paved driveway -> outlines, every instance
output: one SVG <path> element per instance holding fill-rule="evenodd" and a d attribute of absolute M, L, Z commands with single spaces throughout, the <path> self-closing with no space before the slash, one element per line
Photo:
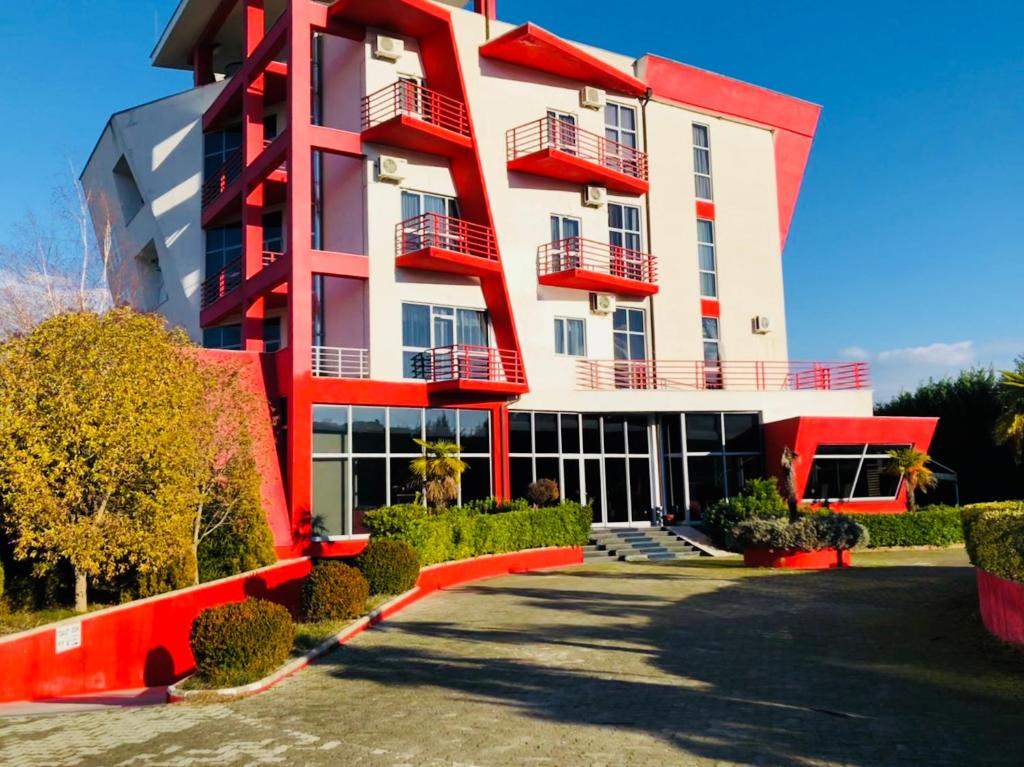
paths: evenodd
<path fill-rule="evenodd" d="M 437 765 L 517 766 L 748 764 L 785 765 L 921 765 L 1020 764 L 1024 761 L 1024 655 L 997 646 L 978 626 L 972 575 L 962 551 L 857 555 L 864 567 L 841 573 L 767 573 L 707 562 L 653 565 L 601 565 L 549 573 L 507 577 L 435 595 L 263 696 L 228 704 L 109 711 L 38 719 L 0 720 L 0 765 L 347 765 L 427 767 Z"/>

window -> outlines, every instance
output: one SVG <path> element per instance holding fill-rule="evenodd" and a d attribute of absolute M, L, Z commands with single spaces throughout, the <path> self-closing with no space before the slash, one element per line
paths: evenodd
<path fill-rule="evenodd" d="M 241 337 L 241 324 L 228 325 L 203 329 L 203 344 L 204 348 L 212 349 L 233 350 L 241 350 L 242 346 Z"/>
<path fill-rule="evenodd" d="M 720 330 L 718 318 L 710 317 L 702 317 L 702 324 L 703 346 L 705 364 L 704 368 L 705 388 L 710 389 L 724 389 L 723 372 L 721 367 Z"/>
<path fill-rule="evenodd" d="M 710 220 L 697 219 L 698 249 L 698 254 L 700 281 L 700 295 L 704 298 L 718 298 L 717 283 L 717 273 L 714 222 Z"/>
<path fill-rule="evenodd" d="M 262 219 L 263 231 L 263 251 L 269 253 L 281 253 L 285 252 L 283 217 L 282 211 L 275 211 L 264 214 Z"/>
<path fill-rule="evenodd" d="M 550 219 L 551 233 L 551 262 L 547 265 L 550 272 L 558 272 L 581 267 L 581 221 L 577 218 L 560 215 L 552 215 Z"/>
<path fill-rule="evenodd" d="M 613 317 L 613 336 L 615 360 L 644 360 L 646 356 L 645 312 L 641 309 L 623 308 L 617 308 Z"/>
<path fill-rule="evenodd" d="M 426 369 L 423 350 L 460 345 L 489 347 L 489 331 L 487 313 L 483 310 L 405 303 L 402 307 L 403 349 L 403 374 L 405 378 L 430 378 L 430 371 Z"/>
<path fill-rule="evenodd" d="M 281 317 L 272 317 L 263 319 L 262 328 L 262 334 L 265 352 L 277 352 L 282 346 L 282 332 Z"/>
<path fill-rule="evenodd" d="M 233 224 L 228 226 L 206 229 L 205 273 L 207 278 L 216 275 L 229 265 L 241 259 L 243 247 L 242 242 L 242 228 L 240 224 Z"/>
<path fill-rule="evenodd" d="M 438 247 L 458 250 L 457 243 L 446 218 L 456 219 L 460 217 L 458 205 L 456 198 L 404 190 L 401 197 L 401 221 L 406 222 L 426 214 L 436 214 L 425 221 L 415 221 L 413 225 L 404 229 L 402 250 L 405 254 L 427 247 Z"/>
<path fill-rule="evenodd" d="M 209 133 L 204 136 L 204 179 L 208 180 L 216 175 L 226 163 L 242 147 L 242 130 L 237 127 L 228 130 Z"/>
<path fill-rule="evenodd" d="M 555 318 L 555 354 L 560 355 L 586 357 L 585 320 L 569 318 Z"/>
<path fill-rule="evenodd" d="M 814 501 L 875 500 L 894 500 L 900 491 L 900 478 L 886 472 L 891 460 L 887 453 L 891 450 L 904 448 L 910 445 L 889 445 L 856 444 L 852 445 L 821 445 L 817 448 L 803 500 Z"/>
<path fill-rule="evenodd" d="M 641 212 L 639 207 L 613 203 L 608 203 L 610 256 L 611 257 L 610 270 L 612 275 L 629 279 L 644 280 L 644 258 L 642 252 L 642 237 L 640 220 Z"/>
<path fill-rule="evenodd" d="M 695 183 L 696 198 L 704 200 L 713 200 L 712 192 L 711 163 L 709 129 L 706 125 L 692 124 Z"/>
<path fill-rule="evenodd" d="M 126 225 L 132 221 L 145 204 L 132 171 L 125 156 L 121 156 L 113 169 L 114 184 L 121 207 L 123 220 Z"/>
<path fill-rule="evenodd" d="M 639 175 L 637 146 L 638 146 L 636 110 L 632 107 L 608 102 L 605 108 L 605 135 L 608 140 L 616 143 L 606 146 L 605 166 L 634 177 Z"/>
<path fill-rule="evenodd" d="M 316 405 L 313 414 L 313 525 L 316 538 L 364 535 L 368 532 L 362 521 L 367 510 L 391 504 L 415 502 L 422 490 L 419 479 L 410 472 L 409 463 L 424 452 L 415 439 L 444 439 L 460 445 L 462 458 L 470 465 L 460 484 L 459 503 L 491 497 L 490 415 L 487 411 L 438 409 L 332 406 Z"/>
<path fill-rule="evenodd" d="M 575 115 L 554 110 L 547 110 L 547 143 L 549 147 L 574 155 L 578 153 L 578 134 Z"/>

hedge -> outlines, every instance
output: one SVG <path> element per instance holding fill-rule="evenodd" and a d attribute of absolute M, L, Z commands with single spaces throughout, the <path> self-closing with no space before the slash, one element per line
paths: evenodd
<path fill-rule="evenodd" d="M 482 512 L 478 506 L 453 508 L 441 511 L 429 511 L 418 504 L 387 507 L 368 512 L 364 516 L 364 524 L 375 538 L 403 540 L 416 550 L 423 566 L 485 555 L 512 552 L 535 548 L 586 545 L 590 535 L 592 519 L 591 509 L 572 502 L 566 502 L 557 506 L 542 508 L 530 508 L 494 513 Z"/>
<path fill-rule="evenodd" d="M 1024 584 L 1024 502 L 981 504 L 963 507 L 963 529 L 967 552 L 972 563 L 978 568 L 992 575 Z"/>
<path fill-rule="evenodd" d="M 420 567 L 420 556 L 407 542 L 400 540 L 378 539 L 370 542 L 357 559 L 356 564 L 368 583 L 371 594 L 398 595 L 410 590 L 417 584 Z"/>
<path fill-rule="evenodd" d="M 914 512 L 873 514 L 861 513 L 848 513 L 860 524 L 867 528 L 870 534 L 870 547 L 948 546 L 963 543 L 963 531 L 961 523 L 961 509 L 957 507 L 941 506 L 930 506 Z"/>
<path fill-rule="evenodd" d="M 779 492 L 775 479 L 752 479 L 747 482 L 739 495 L 726 500 L 721 500 L 711 505 L 703 515 L 704 528 L 716 546 L 730 550 L 738 550 L 738 543 L 734 537 L 733 532 L 738 524 L 747 520 L 764 519 L 782 519 L 788 517 L 788 505 Z"/>
<path fill-rule="evenodd" d="M 274 671 L 288 659 L 294 640 L 294 627 L 289 611 L 280 605 L 265 600 L 251 599 L 244 602 L 230 603 L 205 610 L 193 622 L 190 635 L 190 645 L 195 658 L 197 675 L 206 683 L 215 687 L 228 687 L 246 684 L 260 679 Z"/>
<path fill-rule="evenodd" d="M 734 529 L 732 535 L 734 541 L 742 548 L 760 548 L 781 551 L 799 551 L 808 552 L 826 549 L 848 550 L 867 545 L 870 537 L 868 531 L 850 516 L 834 514 L 809 516 L 793 522 L 783 519 L 750 519 L 740 522 Z"/>
<path fill-rule="evenodd" d="M 360 617 L 365 611 L 369 593 L 369 587 L 366 579 L 359 570 L 337 561 L 318 561 L 302 584 L 301 599 L 302 614 L 305 620 L 312 623 L 330 620 L 346 620 Z"/>

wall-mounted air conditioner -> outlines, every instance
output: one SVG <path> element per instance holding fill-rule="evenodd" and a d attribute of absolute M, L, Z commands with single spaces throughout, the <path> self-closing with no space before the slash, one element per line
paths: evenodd
<path fill-rule="evenodd" d="M 614 313 L 616 309 L 616 299 L 614 295 L 606 294 L 592 293 L 590 296 L 591 310 L 593 314 L 600 315 L 608 315 Z"/>
<path fill-rule="evenodd" d="M 596 110 L 603 109 L 606 103 L 606 95 L 604 91 L 596 87 L 586 86 L 580 91 L 580 102 L 582 107 Z"/>
<path fill-rule="evenodd" d="M 599 208 L 605 204 L 607 195 L 605 187 L 595 186 L 588 186 L 584 188 L 583 197 L 583 204 L 588 207 Z"/>
<path fill-rule="evenodd" d="M 406 159 L 383 155 L 379 157 L 377 166 L 378 172 L 378 180 L 395 183 L 399 183 L 405 180 L 407 163 Z"/>
<path fill-rule="evenodd" d="M 375 58 L 394 62 L 401 58 L 405 49 L 405 45 L 403 40 L 382 35 L 378 35 L 375 39 L 373 49 L 373 55 Z"/>
<path fill-rule="evenodd" d="M 768 334 L 771 330 L 771 319 L 767 316 L 758 316 L 753 319 L 753 332 L 759 334 Z"/>

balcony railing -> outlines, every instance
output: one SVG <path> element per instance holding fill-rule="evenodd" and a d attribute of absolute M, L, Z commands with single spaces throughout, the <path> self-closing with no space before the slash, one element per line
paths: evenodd
<path fill-rule="evenodd" d="M 544 245 L 540 248 L 538 258 L 538 273 L 541 277 L 574 270 L 581 270 L 633 281 L 655 284 L 657 278 L 655 256 L 623 247 L 576 237 L 571 237 Z"/>
<path fill-rule="evenodd" d="M 242 173 L 244 166 L 244 157 L 243 150 L 239 149 L 229 157 L 226 161 L 204 184 L 202 190 L 202 206 L 205 207 L 215 202 Z"/>
<path fill-rule="evenodd" d="M 525 373 L 518 351 L 471 345 L 456 345 L 425 350 L 413 359 L 413 372 L 415 377 L 424 379 L 430 382 L 469 381 L 521 385 L 525 384 Z"/>
<path fill-rule="evenodd" d="M 681 391 L 718 390 L 747 391 L 809 391 L 862 390 L 871 388 L 869 365 L 861 362 L 822 363 L 810 362 L 723 361 L 719 362 L 634 360 L 579 360 L 577 371 L 578 388 L 584 390 L 658 390 Z"/>
<path fill-rule="evenodd" d="M 396 235 L 397 255 L 401 256 L 428 248 L 434 248 L 486 260 L 490 262 L 498 262 L 498 253 L 494 230 L 489 227 L 434 213 L 427 213 L 404 221 L 397 226 Z"/>
<path fill-rule="evenodd" d="M 368 129 L 399 116 L 405 115 L 435 126 L 454 132 L 466 137 L 470 136 L 469 122 L 465 105 L 454 99 L 423 87 L 417 83 L 401 80 L 373 93 L 363 99 L 363 130 Z"/>
<path fill-rule="evenodd" d="M 319 377 L 345 379 L 369 379 L 369 353 L 367 349 L 314 346 L 312 350 L 312 371 L 314 376 Z"/>
<path fill-rule="evenodd" d="M 283 253 L 275 251 L 264 251 L 262 255 L 262 263 L 264 267 L 270 266 L 282 257 L 283 257 Z"/>
<path fill-rule="evenodd" d="M 509 130 L 506 137 L 507 147 L 507 160 L 511 162 L 523 157 L 545 150 L 555 150 L 627 176 L 644 181 L 648 181 L 648 159 L 646 153 L 635 148 L 611 140 L 554 117 L 547 117 Z"/>
<path fill-rule="evenodd" d="M 226 266 L 219 272 L 206 280 L 201 287 L 201 308 L 205 308 L 239 288 L 242 281 L 242 259 L 237 259 Z"/>

